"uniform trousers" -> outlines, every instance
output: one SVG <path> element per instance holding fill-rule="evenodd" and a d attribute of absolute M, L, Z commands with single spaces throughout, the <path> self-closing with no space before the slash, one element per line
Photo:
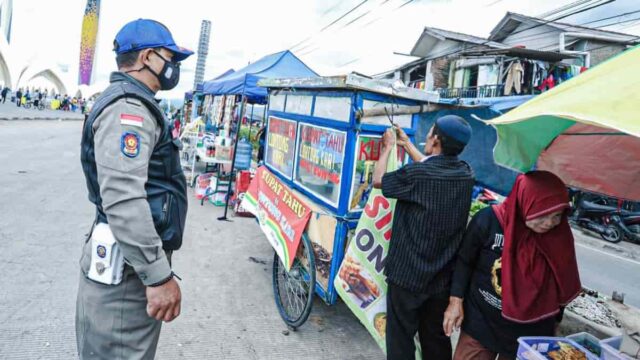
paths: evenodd
<path fill-rule="evenodd" d="M 162 322 L 148 316 L 146 309 L 147 305 L 146 288 L 134 271 L 129 265 L 125 264 L 122 282 L 117 285 L 107 285 L 99 283 L 87 278 L 82 270 L 80 276 L 76 308 L 76 334 L 77 348 L 80 359 L 132 359 L 154 359 L 160 333 Z M 167 251 L 167 258 L 171 259 L 171 252 Z"/>

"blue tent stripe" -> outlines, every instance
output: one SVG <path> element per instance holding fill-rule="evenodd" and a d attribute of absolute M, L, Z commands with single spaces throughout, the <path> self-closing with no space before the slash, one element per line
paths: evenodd
<path fill-rule="evenodd" d="M 266 102 L 267 93 L 267 89 L 257 86 L 257 82 L 263 78 L 288 78 L 311 77 L 319 76 L 316 72 L 311 69 L 293 54 L 289 50 L 265 56 L 259 60 L 235 72 L 224 75 L 216 79 L 208 81 L 204 83 L 204 94 L 221 95 L 244 95 L 250 100 L 261 102 Z"/>

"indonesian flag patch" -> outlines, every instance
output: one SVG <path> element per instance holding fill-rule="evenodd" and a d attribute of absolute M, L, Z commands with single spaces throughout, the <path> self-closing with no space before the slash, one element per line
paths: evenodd
<path fill-rule="evenodd" d="M 140 116 L 129 114 L 121 114 L 120 117 L 121 125 L 128 125 L 132 126 L 141 127 L 143 126 L 143 120 L 144 120 L 142 116 Z"/>

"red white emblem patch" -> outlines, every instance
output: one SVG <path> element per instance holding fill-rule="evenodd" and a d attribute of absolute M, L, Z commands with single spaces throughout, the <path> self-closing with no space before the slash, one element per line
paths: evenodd
<path fill-rule="evenodd" d="M 139 127 L 142 127 L 144 118 L 141 116 L 134 115 L 130 114 L 121 114 L 120 117 L 121 125 L 127 125 Z"/>

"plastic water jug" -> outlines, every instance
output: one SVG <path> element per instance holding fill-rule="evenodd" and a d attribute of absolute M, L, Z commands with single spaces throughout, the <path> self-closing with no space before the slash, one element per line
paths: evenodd
<path fill-rule="evenodd" d="M 244 138 L 239 141 L 237 145 L 236 153 L 235 164 L 236 169 L 240 170 L 244 170 L 249 169 L 251 165 L 252 153 L 252 144 Z"/>

